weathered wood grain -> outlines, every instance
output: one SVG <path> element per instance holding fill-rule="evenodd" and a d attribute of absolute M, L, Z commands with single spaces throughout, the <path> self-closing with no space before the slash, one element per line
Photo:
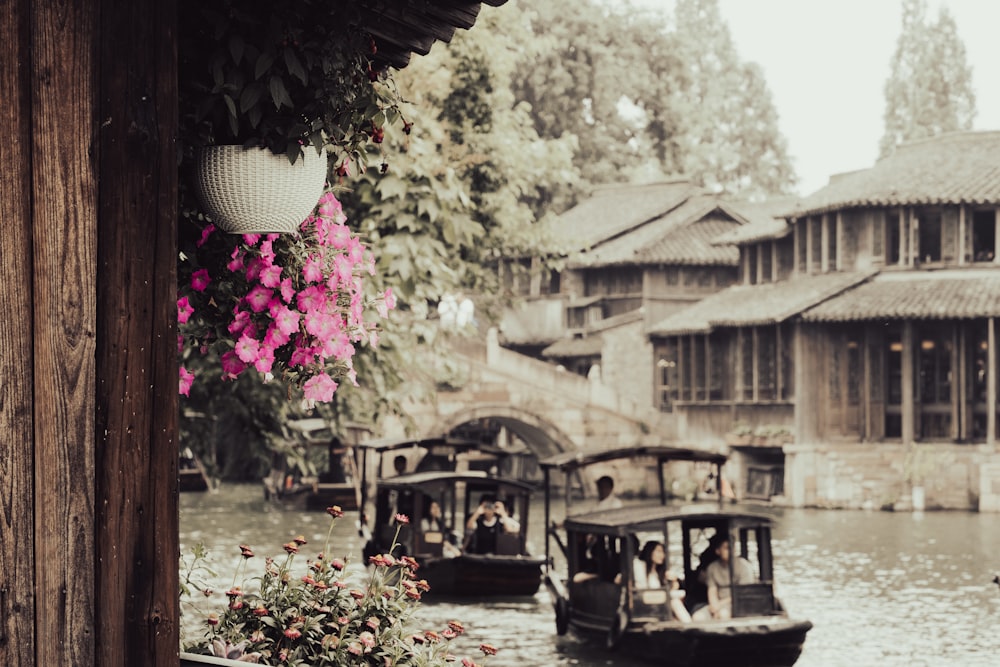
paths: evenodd
<path fill-rule="evenodd" d="M 100 33 L 116 37 L 100 41 L 100 86 L 97 347 L 97 552 L 101 563 L 97 571 L 97 665 L 176 665 L 178 642 L 178 586 L 177 443 L 178 382 L 176 348 L 177 175 L 175 145 L 177 113 L 175 31 L 176 3 L 170 0 L 102 0 Z"/>
<path fill-rule="evenodd" d="M 0 163 L 0 220 L 4 221 L 4 241 L 0 251 L 0 412 L 0 665 L 34 665 L 35 637 L 34 629 L 33 484 L 33 368 L 31 363 L 33 330 L 31 301 L 32 271 L 31 261 L 30 96 L 28 62 L 19 55 L 27 50 L 30 37 L 28 0 L 0 0 L 0 100 L 5 101 L 0 107 Z"/>
<path fill-rule="evenodd" d="M 31 151 L 33 206 L 32 238 L 34 337 L 34 480 L 35 488 L 36 664 L 94 664 L 94 416 L 96 289 L 96 184 L 93 145 L 95 79 L 94 56 L 97 3 L 35 1 L 31 3 Z"/>

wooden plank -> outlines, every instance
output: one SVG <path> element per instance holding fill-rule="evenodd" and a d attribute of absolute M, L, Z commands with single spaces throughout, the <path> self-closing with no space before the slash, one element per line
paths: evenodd
<path fill-rule="evenodd" d="M 991 317 L 987 319 L 988 339 L 987 362 L 987 389 L 986 432 L 987 444 L 995 451 L 996 443 L 996 423 L 998 387 L 997 376 L 998 372 L 997 363 L 995 319 Z"/>
<path fill-rule="evenodd" d="M 96 548 L 98 559 L 96 609 L 97 665 L 175 665 L 179 640 L 178 619 L 177 414 L 178 410 L 176 340 L 177 178 L 175 136 L 177 129 L 176 50 L 176 0 L 102 0 L 100 33 L 116 37 L 100 40 L 100 166 L 98 228 L 96 434 L 97 487 Z"/>
<path fill-rule="evenodd" d="M 904 445 L 914 441 L 916 416 L 915 411 L 914 380 L 914 349 L 915 339 L 912 321 L 908 320 L 903 323 L 902 335 L 901 402 L 902 417 L 901 436 Z"/>
<path fill-rule="evenodd" d="M 4 244 L 0 256 L 0 312 L 5 314 L 0 319 L 0 372 L 5 380 L 0 385 L 0 549 L 0 665 L 35 665 L 36 635 L 34 631 L 35 604 L 33 498 L 33 458 L 34 442 L 32 342 L 34 335 L 31 301 L 32 269 L 31 259 L 30 60 L 30 6 L 28 0 L 0 1 L 0 97 L 4 102 L 0 109 L 0 165 L 0 219 L 4 220 Z"/>
<path fill-rule="evenodd" d="M 94 132 L 96 127 L 94 49 L 97 39 L 96 27 L 97 3 L 52 3 L 39 0 L 31 3 L 32 174 L 34 197 L 32 253 L 33 266 L 35 455 L 36 665 L 89 665 L 94 663 L 94 421 L 96 286 L 96 206 Z"/>

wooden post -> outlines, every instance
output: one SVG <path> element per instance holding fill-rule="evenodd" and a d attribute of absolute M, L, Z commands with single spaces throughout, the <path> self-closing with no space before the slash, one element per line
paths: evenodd
<path fill-rule="evenodd" d="M 996 429 L 997 395 L 998 384 L 997 379 L 997 362 L 995 318 L 989 317 L 987 324 L 988 333 L 987 368 L 987 386 L 986 433 L 987 443 L 992 449 L 996 449 Z"/>
<path fill-rule="evenodd" d="M 958 264 L 963 266 L 966 262 L 966 205 L 959 205 L 959 212 L 958 245 Z"/>
<path fill-rule="evenodd" d="M 836 245 L 835 264 L 834 268 L 837 272 L 844 270 L 844 259 L 845 255 L 844 248 L 844 226 L 842 213 L 838 211 L 835 216 L 835 233 Z"/>
<path fill-rule="evenodd" d="M 31 123 L 31 61 L 23 55 L 29 52 L 31 43 L 31 8 L 29 0 L 6 1 L 0 14 L 0 100 L 0 137 L 0 217 L 4 222 L 4 242 L 0 257 L 0 311 L 5 315 L 0 318 L 0 371 L 5 379 L 0 390 L 0 440 L 3 444 L 0 460 L 0 645 L 0 665 L 36 665 L 36 643 L 65 638 L 61 633 L 53 638 L 39 637 L 35 630 L 36 602 L 35 568 L 46 564 L 35 556 L 34 501 L 35 417 L 34 376 L 32 357 L 36 326 L 33 310 L 32 224 Z M 52 564 L 62 573 L 64 559 Z M 85 660 L 89 657 L 85 651 L 80 657 Z"/>
<path fill-rule="evenodd" d="M 813 237 L 814 233 L 812 221 L 812 218 L 805 218 L 806 230 L 806 273 L 810 275 L 816 272 L 813 266 Z"/>
<path fill-rule="evenodd" d="M 1000 264 L 1000 208 L 996 208 L 994 211 L 994 224 L 995 244 L 993 262 L 996 264 Z"/>
<path fill-rule="evenodd" d="M 907 249 L 907 237 L 906 212 L 905 208 L 900 208 L 898 216 L 899 240 L 899 258 L 897 264 L 900 266 L 904 266 L 908 264 Z"/>
<path fill-rule="evenodd" d="M 967 395 L 966 384 L 967 370 L 965 362 L 966 354 L 965 338 L 960 322 L 954 322 L 952 330 L 952 350 L 950 359 L 953 382 L 951 383 L 952 413 L 951 435 L 953 440 L 966 440 L 967 422 Z"/>
<path fill-rule="evenodd" d="M 800 220 L 795 220 L 793 226 L 793 232 L 792 236 L 793 246 L 793 268 L 792 275 L 795 276 L 801 274 L 799 261 L 800 255 L 800 250 L 802 231 Z"/>
<path fill-rule="evenodd" d="M 871 325 L 866 323 L 861 341 L 863 348 L 861 353 L 862 359 L 862 376 L 861 399 L 862 403 L 861 407 L 864 424 L 862 434 L 865 441 L 872 441 L 872 421 L 873 417 L 872 394 L 872 364 L 870 351 Z"/>
<path fill-rule="evenodd" d="M 914 441 L 916 416 L 915 411 L 914 380 L 914 334 L 912 321 L 906 320 L 903 324 L 902 334 L 901 371 L 901 396 L 902 400 L 901 435 L 903 443 L 907 444 Z"/>
<path fill-rule="evenodd" d="M 829 254 L 831 218 L 831 213 L 826 213 L 820 218 L 821 226 L 821 245 L 820 272 L 825 273 L 829 271 Z"/>
<path fill-rule="evenodd" d="M 98 141 L 100 153 L 97 287 L 96 480 L 96 665 L 176 665 L 179 631 L 177 442 L 178 392 L 176 333 L 177 199 L 177 0 L 101 0 L 99 39 L 100 84 Z"/>
<path fill-rule="evenodd" d="M 754 403 L 759 402 L 759 368 L 760 354 L 758 330 L 757 326 L 751 327 L 752 337 L 752 392 L 752 399 Z"/>
<path fill-rule="evenodd" d="M 776 282 L 779 278 L 780 272 L 778 264 L 779 260 L 778 245 L 778 241 L 773 241 L 769 244 L 771 255 L 771 275 L 768 277 L 770 282 Z"/>
<path fill-rule="evenodd" d="M 776 390 L 775 399 L 779 401 L 784 400 L 783 373 L 783 340 L 781 323 L 775 323 L 775 358 L 776 380 L 775 384 Z"/>
<path fill-rule="evenodd" d="M 814 402 L 816 398 L 815 378 L 809 377 L 807 366 L 812 366 L 816 361 L 807 356 L 809 351 L 805 338 L 805 328 L 801 322 L 795 322 L 793 343 L 795 364 L 794 369 L 795 400 L 794 407 L 794 429 L 796 444 L 803 444 L 811 441 L 814 434 L 807 420 L 807 415 L 813 415 L 815 410 Z"/>

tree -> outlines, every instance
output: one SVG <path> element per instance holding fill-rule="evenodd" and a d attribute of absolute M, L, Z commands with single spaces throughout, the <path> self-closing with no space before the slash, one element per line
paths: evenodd
<path fill-rule="evenodd" d="M 757 65 L 740 61 L 727 26 L 720 14 L 717 0 L 678 0 L 675 15 L 677 45 L 685 73 L 671 101 L 682 110 L 679 148 L 685 172 L 700 184 L 712 190 L 753 197 L 789 192 L 796 179 L 787 152 L 786 142 L 778 128 L 778 116 L 761 69 Z"/>
<path fill-rule="evenodd" d="M 976 114 L 975 97 L 971 83 L 971 70 L 966 61 L 965 47 L 958 35 L 954 19 L 945 7 L 940 9 L 936 22 L 930 23 L 926 18 L 926 0 L 902 0 L 902 29 L 891 63 L 891 73 L 885 84 L 885 131 L 880 144 L 880 156 L 889 155 L 903 142 L 934 136 L 947 132 L 971 129 Z"/>

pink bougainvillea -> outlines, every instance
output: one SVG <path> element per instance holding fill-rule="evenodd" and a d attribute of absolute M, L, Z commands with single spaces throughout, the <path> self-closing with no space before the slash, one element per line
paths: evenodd
<path fill-rule="evenodd" d="M 182 255 L 180 289 L 177 304 L 182 348 L 199 354 L 217 353 L 224 379 L 234 379 L 251 368 L 262 374 L 264 382 L 276 378 L 299 389 L 306 405 L 331 401 L 341 378 L 357 383 L 352 360 L 358 344 L 377 345 L 377 320 L 386 318 L 396 302 L 390 289 L 382 294 L 366 294 L 364 276 L 374 274 L 374 256 L 348 227 L 340 203 L 329 191 L 321 199 L 314 214 L 303 222 L 297 235 L 251 234 L 236 237 L 220 234 L 211 224 L 203 229 L 192 256 Z M 179 390 L 186 395 L 196 378 L 188 371 L 182 370 Z"/>

